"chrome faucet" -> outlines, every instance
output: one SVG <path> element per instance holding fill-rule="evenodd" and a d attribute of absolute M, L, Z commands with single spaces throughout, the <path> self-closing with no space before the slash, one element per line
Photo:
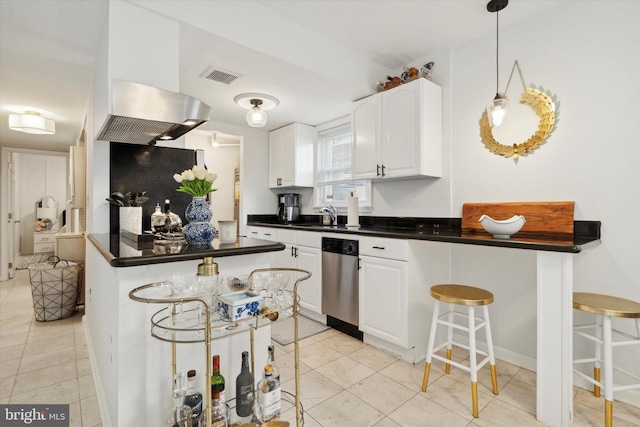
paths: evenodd
<path fill-rule="evenodd" d="M 329 207 L 322 207 L 320 212 L 329 214 L 330 219 L 331 221 L 331 225 L 337 225 L 337 211 L 335 207 L 331 205 L 327 206 Z"/>

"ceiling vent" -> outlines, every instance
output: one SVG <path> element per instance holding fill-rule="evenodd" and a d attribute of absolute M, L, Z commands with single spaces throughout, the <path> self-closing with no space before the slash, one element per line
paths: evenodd
<path fill-rule="evenodd" d="M 200 76 L 207 79 L 225 84 L 230 84 L 237 79 L 241 77 L 241 75 L 236 73 L 231 72 L 222 70 L 216 67 L 210 66 Z"/>

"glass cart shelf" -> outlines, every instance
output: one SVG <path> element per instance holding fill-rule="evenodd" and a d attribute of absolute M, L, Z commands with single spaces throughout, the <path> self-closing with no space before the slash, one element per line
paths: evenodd
<path fill-rule="evenodd" d="M 298 274 L 292 290 L 284 290 L 285 298 L 280 297 L 278 301 L 290 301 L 290 305 L 280 308 L 276 300 L 270 297 L 264 298 L 260 315 L 234 321 L 230 321 L 221 317 L 208 301 L 215 303 L 217 297 L 212 294 L 206 295 L 201 292 L 191 295 L 179 295 L 173 292 L 172 288 L 165 282 L 147 284 L 134 289 L 129 294 L 130 299 L 140 302 L 167 305 L 151 316 L 151 336 L 155 338 L 172 344 L 172 375 L 176 374 L 176 344 L 204 343 L 207 349 L 206 376 L 210 378 L 211 343 L 216 340 L 242 333 L 249 332 L 251 340 L 251 360 L 253 365 L 253 351 L 254 331 L 269 324 L 279 318 L 294 317 L 295 390 L 294 403 L 296 411 L 296 426 L 303 426 L 303 412 L 300 397 L 298 323 L 298 314 L 299 304 L 298 285 L 311 277 L 311 273 L 304 270 L 289 268 L 266 268 L 254 270 L 249 276 L 249 281 L 256 274 L 283 272 Z M 206 386 L 206 411 L 207 425 L 211 425 L 211 390 Z M 255 375 L 255 366 L 251 368 Z"/>

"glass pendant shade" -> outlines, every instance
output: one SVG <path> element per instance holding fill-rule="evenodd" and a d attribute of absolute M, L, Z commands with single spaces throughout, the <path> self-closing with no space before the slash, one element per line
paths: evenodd
<path fill-rule="evenodd" d="M 499 95 L 501 94 L 496 94 L 496 97 L 487 105 L 486 110 L 489 122 L 491 127 L 496 127 L 500 126 L 503 122 L 506 115 L 509 103 L 508 99 L 504 96 Z"/>
<path fill-rule="evenodd" d="M 246 115 L 246 120 L 251 127 L 262 127 L 266 125 L 267 121 L 267 114 L 257 106 L 252 107 Z"/>
<path fill-rule="evenodd" d="M 9 127 L 13 130 L 33 134 L 55 134 L 55 123 L 53 120 L 42 117 L 39 113 L 27 111 L 23 114 L 9 114 Z"/>

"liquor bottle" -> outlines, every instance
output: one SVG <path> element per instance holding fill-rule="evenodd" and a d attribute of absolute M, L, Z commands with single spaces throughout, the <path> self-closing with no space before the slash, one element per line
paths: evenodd
<path fill-rule="evenodd" d="M 240 374 L 236 377 L 236 413 L 238 417 L 238 421 L 242 423 L 250 422 L 252 418 L 255 398 L 254 389 L 255 382 L 253 374 L 250 372 L 249 363 L 249 353 L 245 350 L 242 354 L 242 366 Z"/>
<path fill-rule="evenodd" d="M 223 398 L 220 397 L 220 392 L 216 390 L 212 393 L 211 412 L 211 427 L 228 427 L 229 423 L 229 419 L 226 404 Z"/>
<path fill-rule="evenodd" d="M 269 345 L 268 348 L 268 360 L 267 364 L 272 366 L 272 378 L 278 380 L 276 381 L 280 382 L 280 372 L 278 368 L 275 363 L 275 348 L 273 345 Z"/>
<path fill-rule="evenodd" d="M 173 407 L 165 416 L 165 427 L 192 427 L 192 417 L 193 413 L 191 408 L 183 403 L 186 394 L 185 385 L 185 376 L 183 372 L 175 374 L 173 381 L 172 398 L 173 396 Z"/>
<path fill-rule="evenodd" d="M 217 390 L 219 393 L 219 398 L 222 399 L 223 404 L 226 403 L 224 389 L 225 391 L 225 380 L 220 371 L 220 355 L 214 355 L 212 359 L 212 363 L 211 388 L 211 395 L 213 396 Z"/>
<path fill-rule="evenodd" d="M 203 398 L 202 393 L 199 392 L 196 387 L 196 370 L 189 370 L 187 374 L 187 380 L 188 386 L 184 400 L 184 404 L 188 406 L 192 409 L 192 423 L 193 427 L 200 427 L 204 426 L 206 416 L 203 410 Z"/>
<path fill-rule="evenodd" d="M 264 368 L 264 373 L 263 378 L 258 385 L 258 404 L 262 422 L 265 422 L 279 418 L 281 411 L 281 390 L 279 380 L 273 378 L 273 369 L 271 365 L 266 365 Z"/>

